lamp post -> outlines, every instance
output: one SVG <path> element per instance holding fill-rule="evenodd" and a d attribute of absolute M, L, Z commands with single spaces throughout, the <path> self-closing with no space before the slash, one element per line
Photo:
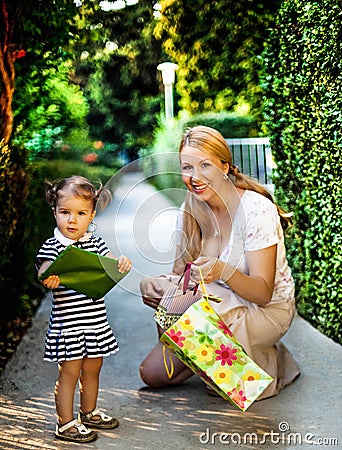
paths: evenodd
<path fill-rule="evenodd" d="M 170 62 L 165 62 L 158 65 L 156 68 L 162 72 L 162 79 L 164 87 L 165 93 L 165 118 L 167 122 L 174 117 L 173 104 L 173 97 L 172 86 L 175 81 L 175 72 L 178 68 L 178 65 Z"/>

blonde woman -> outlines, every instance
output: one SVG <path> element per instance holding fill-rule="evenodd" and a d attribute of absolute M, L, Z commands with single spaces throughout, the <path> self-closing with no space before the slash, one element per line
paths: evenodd
<path fill-rule="evenodd" d="M 217 130 L 204 126 L 197 126 L 186 131 L 180 143 L 179 154 L 183 182 L 187 188 L 186 198 L 178 217 L 179 236 L 172 277 L 178 278 L 188 260 L 192 262 L 191 280 L 198 283 L 200 268 L 209 292 L 220 296 L 223 300 L 220 304 L 212 303 L 213 307 L 236 336 L 249 356 L 275 379 L 258 399 L 274 396 L 300 374 L 298 368 L 287 348 L 278 340 L 287 332 L 295 313 L 294 283 L 286 258 L 283 231 L 290 223 L 290 217 L 276 205 L 270 193 L 257 181 L 241 173 L 233 163 L 230 150 L 224 138 Z M 180 383 L 190 377 L 194 373 L 178 359 L 174 358 L 175 371 L 171 380 L 166 374 L 162 351 L 162 345 L 159 341 L 142 363 L 140 368 L 141 378 L 149 386 L 159 388 Z M 153 308 L 157 307 L 163 293 L 166 275 L 155 278 L 144 278 L 140 284 L 144 303 Z"/>

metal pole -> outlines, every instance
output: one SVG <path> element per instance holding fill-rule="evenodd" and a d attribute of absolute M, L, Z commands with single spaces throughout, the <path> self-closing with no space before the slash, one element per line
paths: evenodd
<path fill-rule="evenodd" d="M 165 86 L 165 115 L 166 121 L 168 121 L 174 117 L 173 100 L 173 91 L 172 84 L 163 85 Z"/>
<path fill-rule="evenodd" d="M 158 65 L 156 68 L 162 72 L 162 78 L 164 87 L 165 99 L 165 118 L 166 122 L 170 121 L 174 117 L 173 98 L 173 89 L 172 85 L 174 84 L 175 80 L 175 71 L 178 69 L 178 65 L 170 62 L 165 62 Z"/>

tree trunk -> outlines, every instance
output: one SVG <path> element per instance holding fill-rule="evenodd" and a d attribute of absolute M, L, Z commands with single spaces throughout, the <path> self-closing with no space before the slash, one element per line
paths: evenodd
<path fill-rule="evenodd" d="M 0 37 L 0 82 L 1 86 L 0 103 L 0 142 L 7 144 L 11 136 L 13 127 L 13 119 L 12 104 L 14 89 L 15 72 L 14 63 L 14 58 L 11 43 L 11 38 L 13 30 L 13 23 L 10 23 L 8 14 L 6 0 L 1 0 L 1 22 L 4 26 L 3 33 Z"/>

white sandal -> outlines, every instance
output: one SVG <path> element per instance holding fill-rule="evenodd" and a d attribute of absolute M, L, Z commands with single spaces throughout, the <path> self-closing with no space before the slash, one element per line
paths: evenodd
<path fill-rule="evenodd" d="M 97 437 L 97 433 L 89 429 L 77 420 L 73 418 L 73 420 L 62 426 L 56 425 L 55 435 L 58 439 L 75 442 L 89 442 L 95 440 Z M 76 431 L 71 431 L 72 427 L 76 429 Z"/>
<path fill-rule="evenodd" d="M 83 413 L 80 409 L 78 417 L 80 422 L 85 425 L 94 428 L 109 429 L 117 427 L 119 425 L 119 421 L 115 418 L 107 415 L 104 412 L 97 408 L 95 408 L 92 412 L 88 413 Z M 94 416 L 99 416 L 99 418 L 95 419 Z"/>

